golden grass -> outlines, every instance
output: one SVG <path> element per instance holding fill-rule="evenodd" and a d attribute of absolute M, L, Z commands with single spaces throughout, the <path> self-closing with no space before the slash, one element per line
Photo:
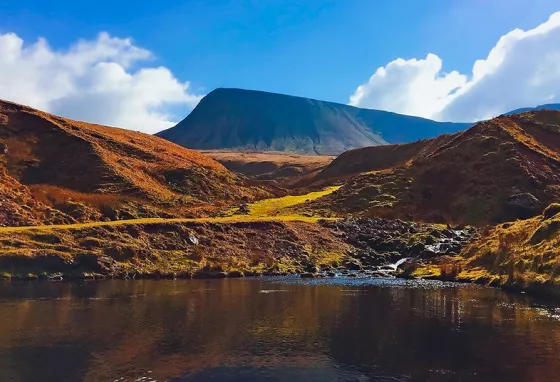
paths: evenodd
<path fill-rule="evenodd" d="M 111 211 L 102 214 L 111 219 L 118 209 L 123 211 L 128 218 L 154 216 L 173 217 L 190 216 L 204 216 L 218 208 L 227 208 L 242 200 L 254 200 L 271 196 L 268 190 L 239 178 L 213 159 L 197 151 L 188 149 L 154 136 L 133 131 L 81 122 L 59 117 L 23 106 L 0 100 L 0 127 L 4 134 L 0 143 L 7 149 L 0 162 L 0 197 L 10 193 L 3 190 L 19 187 L 29 200 L 32 194 L 39 203 L 59 209 L 56 205 L 71 200 L 99 210 L 109 206 Z M 14 203 L 9 219 L 0 217 L 0 225 L 31 224 L 35 222 L 53 221 L 48 212 L 38 213 L 38 208 L 31 206 L 36 219 L 20 218 L 23 213 L 16 208 L 19 203 Z M 90 220 L 62 210 L 63 219 L 58 219 L 56 223 Z M 144 206 L 158 213 L 143 214 Z M 23 185 L 33 185 L 30 192 Z"/>
<path fill-rule="evenodd" d="M 282 216 L 285 211 L 289 208 L 309 202 L 330 194 L 339 189 L 341 186 L 332 186 L 320 191 L 299 195 L 293 195 L 277 198 L 266 199 L 253 203 L 249 207 L 249 216 L 257 217 L 272 216 Z M 289 216 L 294 216 L 290 214 Z"/>
<path fill-rule="evenodd" d="M 325 185 L 344 180 L 344 185 L 334 198 L 327 198 L 311 206 L 316 210 L 330 209 L 333 213 L 394 218 L 456 224 L 484 225 L 513 220 L 522 215 L 504 202 L 515 193 L 531 193 L 545 205 L 560 198 L 560 179 L 557 175 L 560 171 L 560 112 L 549 113 L 547 121 L 539 122 L 547 113 L 536 112 L 514 117 L 503 116 L 477 124 L 465 132 L 409 144 L 356 149 L 342 154 L 325 169 L 316 175 L 316 180 Z"/>
<path fill-rule="evenodd" d="M 333 220 L 332 218 L 310 217 L 297 215 L 279 216 L 253 216 L 235 215 L 235 216 L 201 218 L 174 218 L 170 219 L 158 218 L 153 218 L 133 219 L 116 221 L 100 222 L 94 222 L 74 224 L 54 225 L 29 226 L 9 227 L 0 227 L 0 233 L 30 231 L 34 230 L 38 231 L 53 230 L 68 230 L 99 227 L 131 225 L 144 225 L 172 223 L 226 223 L 249 222 L 285 222 L 296 221 L 314 223 L 320 220 Z"/>
<path fill-rule="evenodd" d="M 480 282 L 504 286 L 509 286 L 524 289 L 537 289 L 556 290 L 560 285 L 560 213 L 551 217 L 539 216 L 531 219 L 502 224 L 488 231 L 479 239 L 467 246 L 461 254 L 461 269 L 456 278 L 463 281 Z"/>
<path fill-rule="evenodd" d="M 280 220 L 267 220 L 263 218 L 249 218 L 250 224 L 229 219 L 214 219 L 210 225 L 202 221 L 152 221 L 148 224 L 138 225 L 65 225 L 54 231 L 47 225 L 47 231 L 38 231 L 38 227 L 8 232 L 0 231 L 2 265 L 0 275 L 7 273 L 1 278 L 20 277 L 28 274 L 47 275 L 61 272 L 70 277 L 84 277 L 92 272 L 101 277 L 108 276 L 123 277 L 127 274 L 148 275 L 186 276 L 201 272 L 207 274 L 214 272 L 241 272 L 247 274 L 263 274 L 293 272 L 302 272 L 308 264 L 320 266 L 343 263 L 349 251 L 349 247 L 326 228 L 312 222 Z M 186 239 L 194 234 L 200 241 L 196 244 Z M 99 268 L 97 258 L 106 265 Z"/>
<path fill-rule="evenodd" d="M 281 214 L 284 210 L 324 196 L 336 191 L 339 187 L 335 186 L 321 191 L 295 196 L 288 196 L 258 201 L 249 205 L 250 214 L 246 215 L 234 215 L 235 210 L 229 210 L 226 216 L 216 217 L 194 218 L 173 218 L 169 219 L 159 218 L 148 218 L 95 222 L 72 224 L 65 224 L 30 226 L 8 227 L 0 227 L 0 233 L 19 232 L 34 230 L 38 231 L 59 230 L 72 230 L 88 228 L 130 225 L 143 225 L 173 223 L 225 223 L 248 222 L 270 222 L 274 221 L 283 222 L 298 221 L 302 222 L 315 223 L 319 220 L 333 220 L 329 218 L 305 216 L 298 214 Z"/>

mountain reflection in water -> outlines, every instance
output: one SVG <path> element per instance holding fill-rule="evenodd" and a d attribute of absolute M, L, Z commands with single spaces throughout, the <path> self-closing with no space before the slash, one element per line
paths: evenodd
<path fill-rule="evenodd" d="M 553 303 L 535 301 L 526 296 L 508 294 L 499 290 L 462 285 L 396 280 L 303 280 L 286 278 L 264 278 L 239 280 L 111 281 L 74 283 L 50 282 L 20 283 L 0 283 L 0 381 L 217 381 L 540 381 L 557 381 L 560 370 L 560 323 Z"/>

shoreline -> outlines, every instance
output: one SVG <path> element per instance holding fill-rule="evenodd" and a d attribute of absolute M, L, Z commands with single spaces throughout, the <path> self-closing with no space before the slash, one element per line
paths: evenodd
<path fill-rule="evenodd" d="M 555 298 L 560 297 L 560 288 L 536 287 L 532 285 L 528 288 L 524 288 L 518 285 L 502 285 L 481 280 L 449 279 L 438 277 L 413 277 L 398 275 L 391 277 L 379 277 L 363 276 L 363 272 L 349 271 L 355 273 L 338 274 L 331 276 L 321 274 L 308 277 L 305 272 L 299 273 L 269 273 L 263 274 L 236 272 L 224 272 L 213 274 L 156 274 L 140 274 L 128 276 L 124 275 L 113 276 L 100 274 L 92 275 L 65 274 L 59 275 L 33 275 L 36 277 L 30 277 L 19 275 L 8 277 L 0 278 L 0 283 L 52 282 L 71 283 L 83 281 L 110 281 L 114 280 L 123 281 L 166 280 L 212 280 L 235 279 L 260 279 L 274 277 L 292 277 L 296 279 L 307 280 L 321 279 L 326 280 L 344 279 L 353 280 L 389 280 L 396 279 L 414 281 L 438 281 L 444 283 L 451 283 L 467 285 L 474 285 L 489 288 L 498 289 L 518 295 L 525 294 L 532 297 L 541 298 Z"/>

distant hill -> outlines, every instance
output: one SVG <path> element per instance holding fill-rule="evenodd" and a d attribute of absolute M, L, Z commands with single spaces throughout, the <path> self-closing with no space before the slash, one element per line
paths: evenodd
<path fill-rule="evenodd" d="M 141 217 L 199 216 L 223 206 L 264 193 L 261 189 L 244 185 L 244 181 L 211 158 L 196 151 L 187 149 L 151 135 L 115 128 L 75 121 L 59 117 L 24 106 L 0 100 L 0 226 L 86 222 L 90 221 L 127 219 Z"/>
<path fill-rule="evenodd" d="M 175 126 L 156 135 L 188 148 L 209 150 L 220 149 L 246 151 L 278 151 L 308 154 L 337 155 L 347 150 L 362 147 L 383 145 L 389 143 L 404 143 L 467 129 L 471 124 L 435 122 L 431 120 L 383 111 L 358 108 L 346 105 L 286 95 L 250 90 L 219 88 L 209 93 L 185 119 Z"/>
<path fill-rule="evenodd" d="M 296 180 L 307 174 L 317 172 L 327 166 L 335 157 L 323 155 L 312 155 L 294 154 L 274 152 L 243 152 L 210 150 L 201 152 L 211 157 L 223 165 L 231 171 L 256 180 L 272 180 L 280 182 L 283 185 L 289 185 L 291 180 Z"/>
<path fill-rule="evenodd" d="M 560 104 L 556 103 L 558 104 L 547 104 L 541 105 L 534 107 L 528 107 L 516 109 L 505 114 L 506 115 L 518 114 L 519 113 L 537 110 L 541 110 L 545 109 L 550 110 L 560 110 Z"/>

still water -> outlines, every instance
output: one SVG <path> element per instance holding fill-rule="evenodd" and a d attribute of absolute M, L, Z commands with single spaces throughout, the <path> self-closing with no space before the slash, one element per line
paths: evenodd
<path fill-rule="evenodd" d="M 524 295 L 508 294 L 499 290 L 463 285 L 397 280 L 370 280 L 348 279 L 306 281 L 293 278 L 265 278 L 261 279 L 153 281 L 113 281 L 70 283 L 56 282 L 0 283 L 0 381 L 170 381 L 174 382 L 207 381 L 454 381 L 560 381 L 560 308 L 551 301 L 536 301 Z"/>

